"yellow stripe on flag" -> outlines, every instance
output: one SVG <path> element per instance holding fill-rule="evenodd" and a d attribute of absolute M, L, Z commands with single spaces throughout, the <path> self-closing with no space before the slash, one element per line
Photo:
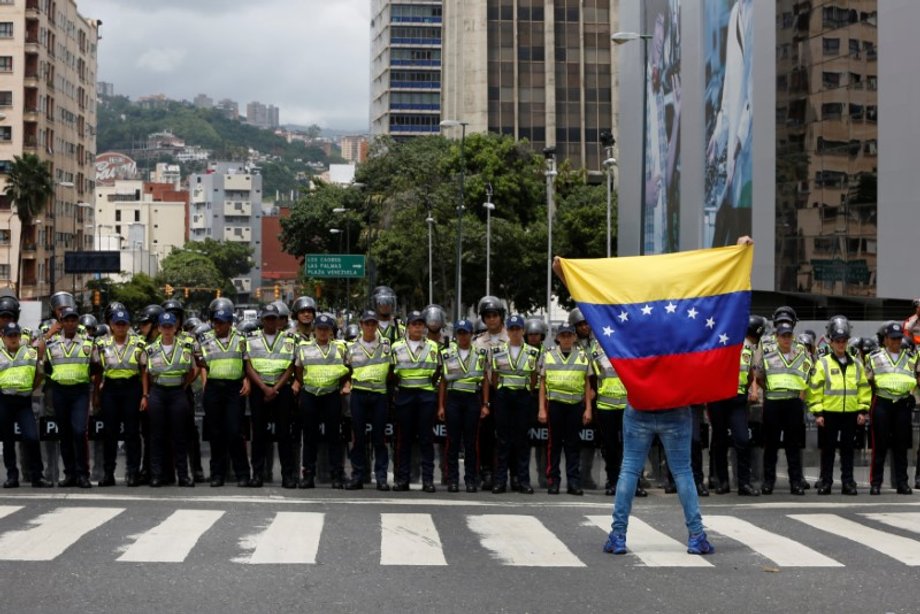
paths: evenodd
<path fill-rule="evenodd" d="M 751 272 L 753 261 L 753 246 L 742 245 L 647 256 L 597 259 L 560 259 L 568 289 L 576 301 L 597 304 L 629 304 L 663 300 L 702 297 L 751 290 Z"/>

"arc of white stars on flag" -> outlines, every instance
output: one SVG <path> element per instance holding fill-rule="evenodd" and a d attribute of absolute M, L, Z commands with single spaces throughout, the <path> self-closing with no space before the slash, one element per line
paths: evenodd
<path fill-rule="evenodd" d="M 669 301 L 664 307 L 666 314 L 676 314 L 678 307 L 673 301 Z M 621 324 L 626 324 L 629 320 L 629 313 L 622 309 L 621 312 L 616 316 Z M 689 319 L 695 320 L 700 313 L 693 305 L 686 312 Z M 646 304 L 640 310 L 643 316 L 650 316 L 654 310 L 654 306 Z M 605 337 L 610 337 L 617 331 L 612 327 L 608 325 L 602 328 L 602 332 Z M 705 327 L 712 330 L 716 327 L 716 320 L 712 317 L 707 317 L 705 321 Z M 724 333 L 719 333 L 719 343 L 724 346 L 728 344 L 730 337 Z"/>

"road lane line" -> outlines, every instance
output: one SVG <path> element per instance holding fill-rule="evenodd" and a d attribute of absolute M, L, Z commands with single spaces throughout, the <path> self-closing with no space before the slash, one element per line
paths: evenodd
<path fill-rule="evenodd" d="M 0 560 L 41 561 L 49 561 L 56 558 L 86 534 L 102 525 L 123 512 L 125 508 L 73 507 L 62 507 L 38 517 L 30 522 L 33 526 L 26 529 L 7 532 L 0 536 Z"/>
<path fill-rule="evenodd" d="M 643 521 L 634 516 L 629 519 L 627 535 L 627 545 L 628 551 L 636 555 L 648 567 L 712 567 L 712 565 L 701 556 L 688 554 L 686 544 L 680 542 L 653 528 Z M 587 516 L 590 522 L 609 533 L 611 526 L 611 516 Z"/>
<path fill-rule="evenodd" d="M 808 525 L 842 538 L 850 540 L 877 551 L 909 566 L 920 566 L 920 542 L 866 526 L 857 522 L 832 514 L 793 514 L 788 517 Z"/>
<path fill-rule="evenodd" d="M 704 520 L 707 528 L 739 542 L 782 567 L 843 567 L 843 564 L 816 551 L 794 540 L 763 529 L 749 522 L 731 516 L 707 515 Z"/>
<path fill-rule="evenodd" d="M 254 538 L 255 548 L 250 557 L 242 561 L 248 564 L 315 564 L 324 523 L 324 513 L 306 512 L 278 512 L 272 522 L 266 530 Z"/>
<path fill-rule="evenodd" d="M 117 560 L 124 562 L 171 562 L 175 563 L 184 561 L 201 536 L 223 515 L 224 511 L 204 510 L 177 510 L 161 523 L 138 537 L 137 541 L 126 550 Z"/>
<path fill-rule="evenodd" d="M 10 515 L 21 509 L 24 506 L 0 506 L 0 519 Z"/>
<path fill-rule="evenodd" d="M 467 524 L 472 531 L 478 534 L 483 547 L 492 552 L 492 556 L 506 565 L 515 566 L 556 567 L 583 567 L 584 563 L 577 557 L 548 529 L 536 517 L 525 515 L 473 515 L 467 517 Z"/>
<path fill-rule="evenodd" d="M 439 535 L 430 514 L 410 513 L 382 513 L 381 518 L 381 544 L 380 565 L 437 566 L 447 565 Z"/>
<path fill-rule="evenodd" d="M 893 527 L 920 534 L 920 513 L 863 513 L 862 516 L 888 525 Z"/>

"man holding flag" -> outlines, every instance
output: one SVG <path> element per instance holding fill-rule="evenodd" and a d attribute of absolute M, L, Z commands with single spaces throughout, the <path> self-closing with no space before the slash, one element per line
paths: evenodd
<path fill-rule="evenodd" d="M 753 259 L 752 239 L 743 236 L 736 246 L 643 257 L 580 260 L 554 259 L 553 268 L 568 288 L 625 385 L 629 401 L 623 417 L 624 456 L 615 496 L 612 528 L 603 551 L 615 554 L 625 554 L 627 526 L 636 486 L 655 435 L 662 441 L 677 487 L 689 534 L 687 552 L 695 555 L 715 552 L 704 531 L 690 460 L 692 422 L 690 404 L 710 402 L 730 397 L 737 389 L 739 364 L 749 316 L 751 295 L 750 275 Z M 701 374 L 706 373 L 706 386 L 699 386 Z"/>

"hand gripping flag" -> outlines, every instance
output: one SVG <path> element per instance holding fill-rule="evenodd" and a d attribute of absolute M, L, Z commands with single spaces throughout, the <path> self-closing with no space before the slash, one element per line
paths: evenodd
<path fill-rule="evenodd" d="M 665 409 L 731 398 L 737 393 L 740 358 L 750 311 L 753 246 L 744 245 L 649 256 L 602 259 L 560 259 L 567 286 L 627 389 L 629 402 L 634 408 L 644 410 Z"/>

